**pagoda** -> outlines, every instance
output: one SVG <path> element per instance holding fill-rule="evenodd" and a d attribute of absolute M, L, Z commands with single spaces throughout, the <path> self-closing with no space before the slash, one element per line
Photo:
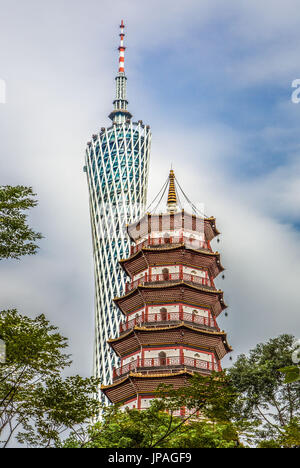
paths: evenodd
<path fill-rule="evenodd" d="M 223 292 L 215 287 L 214 278 L 224 270 L 218 252 L 213 252 L 210 243 L 212 239 L 219 235 L 214 218 L 190 213 L 178 209 L 178 198 L 174 171 L 170 170 L 168 181 L 167 211 L 163 214 L 147 213 L 136 223 L 127 226 L 127 233 L 133 243 L 129 258 L 120 260 L 120 265 L 129 277 L 124 296 L 113 299 L 124 317 L 118 337 L 107 341 L 120 359 L 120 366 L 113 369 L 113 383 L 100 387 L 110 402 L 119 404 L 123 407 L 145 409 L 149 407 L 151 399 L 155 398 L 159 384 L 172 385 L 175 389 L 186 385 L 190 377 L 195 373 L 207 375 L 214 371 L 221 371 L 221 360 L 231 349 L 227 342 L 226 333 L 220 330 L 217 323 L 217 318 L 226 307 L 223 297 Z"/>

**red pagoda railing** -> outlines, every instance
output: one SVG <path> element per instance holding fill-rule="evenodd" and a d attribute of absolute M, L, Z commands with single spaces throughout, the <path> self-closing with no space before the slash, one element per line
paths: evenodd
<path fill-rule="evenodd" d="M 210 317 L 206 317 L 195 314 L 182 311 L 174 312 L 167 313 L 161 312 L 148 314 L 144 314 L 141 316 L 133 318 L 124 322 L 120 324 L 120 333 L 124 332 L 132 328 L 136 325 L 148 324 L 152 324 L 165 322 L 180 321 L 184 321 L 200 325 L 211 327 L 218 328 L 214 320 Z"/>
<path fill-rule="evenodd" d="M 179 244 L 184 243 L 188 247 L 195 249 L 205 249 L 210 250 L 210 246 L 208 242 L 195 239 L 186 236 L 181 235 L 181 236 L 160 237 L 158 238 L 149 236 L 148 239 L 138 244 L 131 247 L 130 254 L 132 255 L 140 250 L 144 247 L 148 247 L 155 246 L 173 244 Z"/>
<path fill-rule="evenodd" d="M 143 285 L 147 283 L 155 282 L 176 281 L 176 280 L 193 282 L 193 283 L 204 286 L 214 287 L 213 282 L 208 278 L 206 278 L 181 272 L 176 273 L 172 273 L 152 274 L 150 275 L 146 274 L 140 278 L 130 283 L 126 283 L 125 288 L 125 293 L 135 288 L 139 285 Z"/>
<path fill-rule="evenodd" d="M 132 371 L 142 370 L 143 367 L 146 371 L 146 368 L 164 368 L 164 372 L 165 371 L 172 370 L 173 367 L 184 366 L 194 368 L 199 370 L 210 371 L 217 370 L 217 365 L 213 362 L 203 360 L 185 356 L 176 356 L 172 357 L 168 357 L 164 358 L 159 357 L 151 358 L 138 358 L 134 361 L 128 363 L 118 368 L 113 368 L 113 379 L 116 379 Z M 165 369 L 166 367 L 170 369 Z"/>

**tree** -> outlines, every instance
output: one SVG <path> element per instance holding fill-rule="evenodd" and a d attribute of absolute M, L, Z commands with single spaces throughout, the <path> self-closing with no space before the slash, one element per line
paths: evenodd
<path fill-rule="evenodd" d="M 172 417 L 160 408 L 157 400 L 153 400 L 150 408 L 142 411 L 134 409 L 122 411 L 115 408 L 107 409 L 104 422 L 90 426 L 87 432 L 79 437 L 75 433 L 62 445 L 66 448 L 234 448 L 239 445 L 237 432 L 234 424 L 226 423 L 212 423 L 200 420 L 182 424 L 182 419 L 178 417 Z M 110 415 L 106 414 L 110 410 Z"/>
<path fill-rule="evenodd" d="M 17 440 L 21 443 L 25 443 L 31 447 L 56 447 L 61 445 L 63 438 L 68 436 L 69 432 L 78 433 L 82 432 L 91 418 L 99 414 L 99 402 L 95 397 L 100 382 L 94 378 L 83 378 L 77 375 L 63 379 L 60 377 L 49 378 L 35 386 L 23 406 L 22 430 L 17 434 Z"/>
<path fill-rule="evenodd" d="M 15 310 L 1 311 L 0 318 L 0 334 L 6 342 L 6 362 L 0 365 L 0 435 L 3 447 L 7 447 L 14 435 L 20 443 L 26 443 L 30 446 L 49 447 L 59 443 L 63 434 L 69 430 L 76 431 L 99 411 L 99 404 L 94 395 L 100 382 L 93 378 L 84 379 L 78 376 L 74 376 L 63 379 L 60 374 L 71 363 L 70 356 L 64 353 L 68 340 L 59 334 L 56 327 L 50 324 L 43 314 L 33 319 L 21 315 Z"/>
<path fill-rule="evenodd" d="M 178 390 L 173 389 L 169 387 L 161 386 L 158 394 L 158 398 L 153 400 L 149 409 L 141 411 L 134 409 L 122 411 L 116 406 L 105 408 L 102 422 L 89 427 L 85 434 L 72 434 L 66 442 L 64 447 L 93 448 L 187 448 L 197 447 L 206 448 L 231 448 L 239 446 L 237 426 L 230 421 L 232 404 L 236 397 L 235 392 L 229 387 L 225 373 L 219 373 L 205 377 L 196 374 L 190 380 L 188 385 Z M 183 417 L 175 416 L 175 412 L 183 406 L 187 409 L 187 414 Z"/>
<path fill-rule="evenodd" d="M 292 355 L 295 345 L 295 340 L 293 336 L 285 334 L 270 340 L 264 344 L 259 344 L 250 352 L 249 356 L 240 355 L 234 365 L 229 371 L 229 376 L 234 387 L 240 395 L 235 404 L 236 413 L 240 418 L 247 419 L 258 427 L 254 432 L 252 442 L 262 446 L 270 445 L 281 447 L 290 446 L 292 439 L 294 446 L 300 446 L 299 428 L 300 416 L 300 381 L 285 383 L 285 375 L 277 370 L 292 366 Z"/>
<path fill-rule="evenodd" d="M 24 255 L 32 255 L 36 253 L 38 247 L 35 241 L 42 238 L 41 234 L 33 231 L 27 224 L 27 215 L 25 211 L 37 205 L 33 191 L 31 187 L 19 186 L 8 186 L 0 186 L 0 259 L 12 258 L 17 259 Z"/>

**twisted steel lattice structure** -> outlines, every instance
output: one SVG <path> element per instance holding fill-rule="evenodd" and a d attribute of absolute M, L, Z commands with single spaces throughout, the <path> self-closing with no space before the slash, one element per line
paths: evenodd
<path fill-rule="evenodd" d="M 124 70 L 124 25 L 122 20 L 121 27 L 121 40 L 119 50 L 119 70 L 116 80 L 116 98 L 114 102 L 114 109 L 109 116 L 113 122 L 111 127 L 104 128 L 97 134 L 93 135 L 92 140 L 87 144 L 85 169 L 88 183 L 90 203 L 90 214 L 92 231 L 94 262 L 95 288 L 95 333 L 94 356 L 94 375 L 99 378 L 104 385 L 111 380 L 113 367 L 117 364 L 115 355 L 106 342 L 109 337 L 116 336 L 119 330 L 120 318 L 120 313 L 113 302 L 113 298 L 122 294 L 125 289 L 125 274 L 120 271 L 118 260 L 129 255 L 129 241 L 125 231 L 126 224 L 130 223 L 141 216 L 145 208 L 146 203 L 148 172 L 151 138 L 150 127 L 143 125 L 142 121 L 136 122 L 131 121 L 131 114 L 127 111 L 126 86 L 126 78 Z"/>

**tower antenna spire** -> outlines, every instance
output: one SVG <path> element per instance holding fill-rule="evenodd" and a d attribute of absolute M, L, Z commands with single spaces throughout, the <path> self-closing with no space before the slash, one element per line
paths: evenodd
<path fill-rule="evenodd" d="M 116 81 L 116 96 L 113 102 L 114 106 L 114 110 L 109 114 L 109 118 L 113 121 L 114 124 L 122 124 L 131 119 L 132 115 L 127 109 L 128 102 L 126 96 L 126 83 L 127 79 L 125 75 L 125 62 L 124 64 L 125 54 L 124 38 L 125 34 L 124 31 L 125 25 L 123 20 L 121 20 L 120 29 L 120 44 L 118 48 L 119 52 L 119 66 L 118 73 L 115 79 Z"/>
<path fill-rule="evenodd" d="M 119 51 L 119 73 L 125 72 L 124 66 L 125 50 L 126 49 L 124 46 L 124 38 L 125 34 L 124 31 L 125 25 L 122 18 L 120 26 L 120 45 L 118 49 Z"/>

